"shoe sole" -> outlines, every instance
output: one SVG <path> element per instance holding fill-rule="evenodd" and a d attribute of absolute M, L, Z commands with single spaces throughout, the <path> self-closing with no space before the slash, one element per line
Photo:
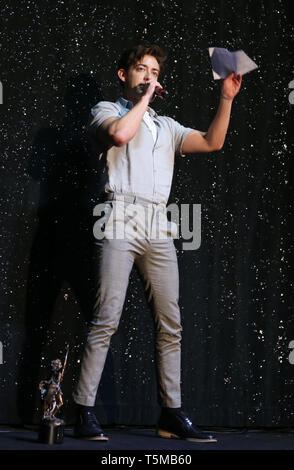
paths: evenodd
<path fill-rule="evenodd" d="M 192 442 L 217 442 L 217 439 L 208 439 L 190 438 L 182 438 L 179 436 L 173 433 L 159 429 L 157 432 L 158 435 L 163 438 L 175 438 L 184 440 Z"/>

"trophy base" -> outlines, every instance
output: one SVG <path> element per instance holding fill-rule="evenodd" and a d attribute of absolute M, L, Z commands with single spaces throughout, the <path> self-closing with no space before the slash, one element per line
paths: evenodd
<path fill-rule="evenodd" d="M 65 425 L 63 421 L 59 420 L 58 421 L 58 422 L 53 421 L 49 422 L 43 421 L 42 422 L 39 429 L 39 442 L 46 444 L 52 445 L 53 444 L 60 444 L 63 442 L 64 436 L 64 431 Z"/>

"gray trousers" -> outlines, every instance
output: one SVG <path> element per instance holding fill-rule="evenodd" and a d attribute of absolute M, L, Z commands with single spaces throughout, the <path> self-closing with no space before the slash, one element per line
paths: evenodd
<path fill-rule="evenodd" d="M 112 335 L 117 331 L 122 312 L 130 275 L 134 262 L 142 275 L 149 293 L 149 299 L 152 303 L 154 313 L 156 350 L 156 364 L 157 368 L 159 405 L 166 407 L 181 407 L 181 389 L 180 385 L 181 377 L 181 331 L 180 312 L 178 304 L 179 289 L 178 266 L 176 253 L 172 237 L 168 235 L 165 239 L 152 238 L 152 229 L 157 222 L 155 215 L 159 210 L 164 213 L 164 206 L 152 204 L 147 217 L 149 224 L 144 223 L 142 213 L 131 220 L 136 222 L 136 233 L 145 234 L 141 237 L 114 239 L 109 236 L 110 230 L 118 220 L 123 220 L 120 212 L 113 217 L 108 218 L 104 238 L 96 242 L 99 247 L 99 257 L 98 276 L 96 300 L 94 307 L 93 317 L 84 352 L 79 381 L 73 394 L 75 402 L 82 405 L 91 406 L 95 404 L 97 391 L 104 366 Z M 115 207 L 113 202 L 110 207 Z M 131 205 L 136 208 L 136 203 Z"/>

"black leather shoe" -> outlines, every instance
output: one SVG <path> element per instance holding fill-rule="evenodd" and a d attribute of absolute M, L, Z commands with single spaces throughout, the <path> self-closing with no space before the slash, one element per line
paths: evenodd
<path fill-rule="evenodd" d="M 74 428 L 74 436 L 81 439 L 92 440 L 108 441 L 108 437 L 104 435 L 104 434 L 93 411 L 87 407 L 82 407 L 80 406 L 78 410 L 76 422 Z"/>
<path fill-rule="evenodd" d="M 193 425 L 191 421 L 187 416 L 185 412 L 181 410 L 174 410 L 171 408 L 163 408 L 158 422 L 157 429 L 157 433 L 160 437 L 167 438 L 174 438 L 183 439 L 188 441 L 199 442 L 217 442 L 214 436 L 209 433 L 203 432 Z"/>

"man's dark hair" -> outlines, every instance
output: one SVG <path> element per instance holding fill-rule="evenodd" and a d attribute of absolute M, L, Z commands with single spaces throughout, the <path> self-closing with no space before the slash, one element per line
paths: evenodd
<path fill-rule="evenodd" d="M 167 58 L 167 54 L 163 50 L 161 47 L 155 44 L 141 44 L 124 51 L 118 63 L 117 70 L 121 69 L 128 70 L 130 66 L 135 65 L 143 56 L 148 55 L 154 56 L 157 61 L 160 67 L 160 76 L 164 72 L 164 68 L 165 62 Z M 120 81 L 122 85 L 124 83 Z"/>

